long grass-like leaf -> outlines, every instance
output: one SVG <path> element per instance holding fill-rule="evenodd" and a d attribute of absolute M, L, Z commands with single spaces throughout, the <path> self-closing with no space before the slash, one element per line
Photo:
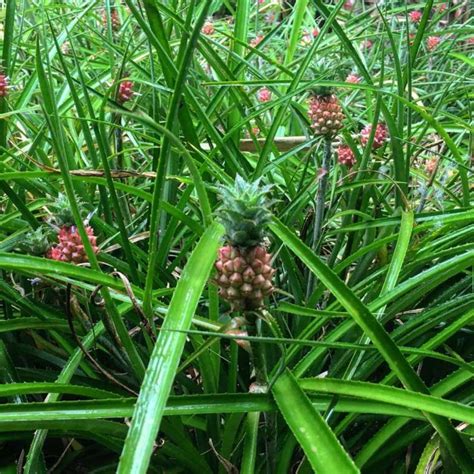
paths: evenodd
<path fill-rule="evenodd" d="M 219 224 L 213 224 L 206 231 L 195 249 L 184 270 L 173 296 L 168 313 L 153 351 L 141 389 L 117 472 L 124 473 L 132 472 L 139 473 L 146 473 L 149 464 L 155 438 L 158 432 L 167 399 L 175 376 L 175 372 L 185 343 L 186 335 L 172 330 L 185 330 L 189 328 L 195 310 L 214 261 L 219 242 L 224 232 L 223 227 Z"/>
<path fill-rule="evenodd" d="M 285 420 L 303 449 L 311 465 L 315 471 L 328 474 L 338 472 L 344 473 L 359 472 L 352 460 L 344 450 L 335 436 L 320 414 L 313 408 L 310 401 L 299 386 L 297 381 L 287 368 L 277 379 L 271 389 L 276 402 Z"/>
<path fill-rule="evenodd" d="M 424 393 L 429 393 L 424 384 L 403 356 L 396 345 L 384 329 L 367 308 L 343 282 L 316 256 L 291 231 L 275 219 L 270 227 L 280 238 L 304 262 L 336 297 L 376 346 L 393 371 L 408 389 Z M 437 415 L 426 415 L 445 442 L 449 449 L 466 471 L 470 468 L 472 461 L 464 445 L 460 443 L 457 433 L 447 420 Z"/>

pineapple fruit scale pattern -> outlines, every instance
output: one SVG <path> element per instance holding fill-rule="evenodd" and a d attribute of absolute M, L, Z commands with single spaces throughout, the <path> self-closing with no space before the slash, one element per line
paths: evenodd
<path fill-rule="evenodd" d="M 265 248 L 261 246 L 257 246 L 248 248 L 239 248 L 228 245 L 219 249 L 219 257 L 215 265 L 219 275 L 217 282 L 220 288 L 220 295 L 225 299 L 229 301 L 235 310 L 254 309 L 261 307 L 264 302 L 264 298 L 273 292 L 272 278 L 275 270 L 271 267 L 271 254 L 267 252 Z"/>
<path fill-rule="evenodd" d="M 315 94 L 310 97 L 308 115 L 311 121 L 311 125 L 316 135 L 334 136 L 343 126 L 344 115 L 342 109 L 336 96 L 331 94 Z"/>
<path fill-rule="evenodd" d="M 57 236 L 59 243 L 50 249 L 47 256 L 54 260 L 65 262 L 71 262 L 77 264 L 87 262 L 87 256 L 80 236 L 75 225 L 70 225 L 72 226 L 64 225 L 59 231 Z M 91 226 L 87 226 L 86 230 L 89 241 L 95 253 L 98 253 L 97 239 Z"/>

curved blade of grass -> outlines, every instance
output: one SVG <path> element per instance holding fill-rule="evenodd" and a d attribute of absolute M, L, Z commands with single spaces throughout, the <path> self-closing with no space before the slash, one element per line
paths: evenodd
<path fill-rule="evenodd" d="M 131 417 L 136 403 L 136 398 L 107 398 L 107 399 L 101 398 L 93 400 L 67 401 L 59 401 L 47 403 L 19 403 L 0 404 L 0 432 L 8 431 L 8 426 L 21 431 L 36 430 L 41 423 L 56 421 L 72 421 Z M 253 412 L 273 412 L 278 411 L 278 407 L 268 395 L 258 394 L 240 393 L 236 394 L 215 394 L 170 396 L 167 401 L 163 416 L 194 416 L 216 414 L 235 414 Z M 358 399 L 351 397 L 340 396 L 334 410 L 341 413 L 347 413 L 378 414 L 388 416 L 397 416 L 419 420 L 425 420 L 422 414 L 418 411 L 398 405 L 393 405 L 372 400 Z M 309 393 L 308 397 L 315 410 L 320 411 L 326 410 L 333 402 L 333 396 L 317 395 Z M 62 388 L 66 384 L 54 383 L 56 387 L 52 393 L 78 393 L 82 390 L 84 394 L 90 390 L 98 390 L 85 387 L 77 388 Z M 9 386 L 26 385 L 28 389 L 19 388 L 15 393 L 36 393 L 36 389 L 31 389 L 31 384 L 12 384 L 6 384 L 6 392 L 13 395 L 13 390 L 9 390 Z M 43 385 L 46 389 L 47 383 L 37 385 Z"/>
<path fill-rule="evenodd" d="M 270 225 L 271 230 L 297 255 L 333 294 L 348 311 L 355 321 L 372 341 L 391 368 L 407 389 L 428 394 L 430 393 L 422 381 L 402 354 L 397 346 L 383 327 L 369 310 L 343 281 L 312 252 L 294 233 L 275 218 Z M 426 416 L 445 442 L 448 448 L 465 472 L 474 469 L 474 462 L 459 438 L 458 434 L 451 425 L 449 421 L 437 415 L 426 414 Z"/>
<path fill-rule="evenodd" d="M 244 57 L 245 53 L 245 45 L 248 40 L 248 33 L 250 21 L 250 15 L 251 5 L 250 0 L 237 0 L 237 9 L 235 19 L 235 25 L 234 34 L 235 38 L 232 45 L 232 55 L 229 56 L 229 67 L 232 71 L 237 68 L 239 64 L 239 59 Z M 238 108 L 236 107 L 230 111 L 229 116 L 228 128 L 233 129 L 235 125 L 240 122 L 241 116 Z M 236 129 L 232 138 L 236 145 L 237 145 L 240 138 L 240 130 Z M 243 79 L 244 75 L 244 70 L 235 75 L 237 80 Z"/>
<path fill-rule="evenodd" d="M 217 248 L 225 230 L 220 224 L 214 223 L 204 233 L 183 271 L 172 298 L 167 315 L 150 359 L 145 378 L 142 385 L 130 428 L 124 447 L 117 472 L 122 474 L 132 472 L 139 474 L 147 472 L 154 443 L 160 424 L 186 339 L 186 334 L 173 330 L 188 330 L 200 297 L 216 257 Z"/>
<path fill-rule="evenodd" d="M 112 392 L 100 389 L 78 385 L 74 385 L 66 383 L 30 382 L 31 383 L 24 382 L 26 383 L 11 383 L 0 385 L 0 397 L 8 397 L 13 395 L 51 393 L 55 393 L 77 395 L 96 399 L 117 398 L 120 396 Z"/>
<path fill-rule="evenodd" d="M 303 390 L 352 396 L 394 404 L 425 411 L 472 424 L 474 421 L 474 409 L 456 402 L 398 388 L 365 382 L 342 380 L 326 378 L 299 379 L 298 383 Z"/>
<path fill-rule="evenodd" d="M 410 422 L 410 418 L 395 418 L 388 423 L 375 434 L 363 447 L 357 455 L 355 460 L 357 465 L 361 467 L 369 462 L 369 461 L 376 453 L 380 452 L 384 444 L 393 436 L 402 429 L 403 426 Z M 431 393 L 435 396 L 444 396 L 453 391 L 465 383 L 472 379 L 472 374 L 462 369 L 453 373 L 433 387 L 431 387 Z"/>
<path fill-rule="evenodd" d="M 414 214 L 411 210 L 410 212 L 403 212 L 400 225 L 400 231 L 398 237 L 396 246 L 381 290 L 380 295 L 383 295 L 392 290 L 396 286 L 407 251 L 412 233 L 414 221 Z M 351 378 L 362 359 L 364 354 L 362 351 L 354 358 L 353 362 L 349 364 L 346 374 L 348 374 L 347 378 Z M 380 319 L 383 315 L 387 305 L 383 305 L 377 312 L 376 319 Z M 361 341 L 362 343 L 367 344 L 369 341 L 367 337 L 363 337 Z"/>
<path fill-rule="evenodd" d="M 345 473 L 355 473 L 359 471 L 323 418 L 312 405 L 310 400 L 301 389 L 297 381 L 287 368 L 277 379 L 272 388 L 272 394 L 285 420 L 304 451 L 308 460 L 315 471 L 322 474 Z"/>

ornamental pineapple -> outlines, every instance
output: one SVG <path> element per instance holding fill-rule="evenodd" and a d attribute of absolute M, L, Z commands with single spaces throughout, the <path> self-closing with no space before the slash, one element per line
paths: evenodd
<path fill-rule="evenodd" d="M 115 32 L 119 31 L 121 26 L 120 18 L 118 12 L 115 8 L 111 8 L 110 13 L 111 29 L 114 33 Z M 108 18 L 107 11 L 104 9 L 102 12 L 102 24 L 104 29 L 107 29 L 108 25 Z"/>
<path fill-rule="evenodd" d="M 238 175 L 234 186 L 230 188 L 221 188 L 223 203 L 220 209 L 220 218 L 226 229 L 226 239 L 228 244 L 219 249 L 217 261 L 215 265 L 218 274 L 215 280 L 220 289 L 219 295 L 230 303 L 233 310 L 250 310 L 257 309 L 263 306 L 265 297 L 271 294 L 273 290 L 272 278 L 274 273 L 271 263 L 272 256 L 262 244 L 264 237 L 264 227 L 271 217 L 268 208 L 271 203 L 267 200 L 266 195 L 270 188 L 269 186 L 259 187 L 259 182 L 247 183 Z"/>
<path fill-rule="evenodd" d="M 271 101 L 272 97 L 272 93 L 268 88 L 264 87 L 257 92 L 257 97 L 258 101 L 262 103 Z"/>
<path fill-rule="evenodd" d="M 430 52 L 435 50 L 441 42 L 441 38 L 437 36 L 429 36 L 426 41 L 426 45 L 429 52 L 430 50 Z"/>
<path fill-rule="evenodd" d="M 84 247 L 76 226 L 73 225 L 69 226 L 64 226 L 58 231 L 58 236 L 59 243 L 51 248 L 47 254 L 48 258 L 59 261 L 76 263 L 75 264 L 87 262 L 88 260 L 85 252 Z M 91 226 L 87 226 L 86 229 L 89 241 L 95 253 L 98 253 L 97 239 Z"/>
<path fill-rule="evenodd" d="M 134 94 L 133 89 L 134 84 L 132 81 L 126 80 L 120 83 L 117 94 L 117 99 L 119 103 L 124 103 L 128 101 L 132 98 Z"/>
<path fill-rule="evenodd" d="M 50 248 L 46 255 L 49 259 L 65 262 L 71 262 L 77 264 L 87 262 L 88 260 L 83 243 L 76 227 L 73 223 L 73 219 L 66 196 L 60 195 L 54 207 L 56 211 L 55 218 L 56 225 L 60 226 L 57 234 L 58 244 Z M 87 225 L 86 228 L 88 239 L 93 249 L 94 253 L 98 253 L 97 238 L 92 227 Z"/>
<path fill-rule="evenodd" d="M 355 84 L 359 84 L 361 81 L 361 77 L 355 73 L 351 73 L 349 74 L 348 74 L 345 80 L 346 83 Z"/>
<path fill-rule="evenodd" d="M 354 154 L 350 147 L 347 145 L 340 145 L 337 150 L 338 160 L 339 164 L 344 165 L 350 168 L 356 163 L 356 159 Z"/>
<path fill-rule="evenodd" d="M 377 149 L 383 146 L 383 145 L 387 140 L 388 136 L 387 127 L 383 124 L 377 124 L 373 142 L 372 145 L 372 149 Z M 372 124 L 368 124 L 361 132 L 361 141 L 364 146 L 367 144 L 372 130 Z"/>
<path fill-rule="evenodd" d="M 215 30 L 214 26 L 212 22 L 213 21 L 206 21 L 202 27 L 201 29 L 201 33 L 204 35 L 209 36 L 214 34 Z"/>
<path fill-rule="evenodd" d="M 409 18 L 411 22 L 412 23 L 416 24 L 420 23 L 422 16 L 422 12 L 417 10 L 416 10 L 409 13 Z"/>
<path fill-rule="evenodd" d="M 311 96 L 309 100 L 309 106 L 308 115 L 311 121 L 311 126 L 316 134 L 320 135 L 324 135 L 328 137 L 334 136 L 343 126 L 342 122 L 345 118 L 338 100 L 336 96 L 323 90 L 321 93 L 316 93 Z"/>
<path fill-rule="evenodd" d="M 0 97 L 5 97 L 8 95 L 9 89 L 9 77 L 2 73 L 0 73 Z"/>

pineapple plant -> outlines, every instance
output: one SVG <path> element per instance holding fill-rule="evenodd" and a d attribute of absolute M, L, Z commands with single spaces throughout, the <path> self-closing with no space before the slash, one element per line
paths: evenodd
<path fill-rule="evenodd" d="M 134 94 L 133 89 L 134 84 L 132 81 L 126 80 L 121 82 L 118 88 L 117 95 L 117 99 L 119 103 L 124 103 L 128 101 L 132 98 Z"/>
<path fill-rule="evenodd" d="M 316 135 L 323 135 L 330 138 L 337 134 L 337 133 L 343 126 L 344 115 L 338 99 L 328 88 L 321 88 L 320 90 L 314 91 L 309 100 L 309 104 L 308 115 L 311 121 L 311 125 Z"/>
<path fill-rule="evenodd" d="M 69 262 L 77 264 L 86 262 L 88 261 L 82 240 L 74 223 L 69 204 L 67 199 L 64 195 L 60 195 L 54 206 L 56 212 L 54 218 L 57 230 L 57 236 L 58 243 L 49 249 L 46 255 L 51 259 L 64 262 Z M 89 241 L 95 253 L 98 253 L 97 239 L 91 226 L 87 225 L 86 230 Z"/>
<path fill-rule="evenodd" d="M 426 41 L 426 46 L 428 50 L 430 52 L 435 50 L 441 42 L 441 38 L 437 36 L 429 36 Z"/>
<path fill-rule="evenodd" d="M 341 145 L 337 148 L 337 152 L 338 160 L 339 164 L 344 165 L 350 168 L 356 163 L 356 159 L 352 150 L 351 149 L 348 145 Z"/>
<path fill-rule="evenodd" d="M 381 123 L 377 123 L 374 139 L 372 145 L 372 149 L 377 149 L 383 146 L 383 144 L 387 141 L 388 135 L 387 129 L 385 125 Z M 361 141 L 364 146 L 367 144 L 372 130 L 372 125 L 368 124 L 361 132 Z"/>
<path fill-rule="evenodd" d="M 262 103 L 271 101 L 272 96 L 272 92 L 269 89 L 265 87 L 263 87 L 258 91 L 257 96 L 258 101 Z"/>
<path fill-rule="evenodd" d="M 219 210 L 219 216 L 226 229 L 226 238 L 227 244 L 219 249 L 216 264 L 217 275 L 215 282 L 219 287 L 219 293 L 221 297 L 229 302 L 233 310 L 254 310 L 263 306 L 265 297 L 269 296 L 273 291 L 272 277 L 275 271 L 272 267 L 272 257 L 263 244 L 265 234 L 264 229 L 270 218 L 270 213 L 268 209 L 271 203 L 266 196 L 271 186 L 260 186 L 258 181 L 250 184 L 237 175 L 234 186 L 230 187 L 221 187 L 222 204 Z"/>
<path fill-rule="evenodd" d="M 50 231 L 43 225 L 36 229 L 26 234 L 25 238 L 20 242 L 18 246 L 18 250 L 27 254 L 35 256 L 45 256 L 50 246 L 49 236 Z"/>
<path fill-rule="evenodd" d="M 422 16 L 422 12 L 418 10 L 415 10 L 409 13 L 409 18 L 411 23 L 416 24 L 420 23 Z"/>
<path fill-rule="evenodd" d="M 0 73 L 0 97 L 5 97 L 8 95 L 9 89 L 9 77 L 2 73 Z"/>
<path fill-rule="evenodd" d="M 117 11 L 114 7 L 110 9 L 110 15 L 111 29 L 114 33 L 115 32 L 119 31 L 121 24 L 119 16 Z M 102 24 L 104 29 L 106 30 L 108 26 L 108 18 L 107 11 L 104 9 L 102 12 Z"/>

